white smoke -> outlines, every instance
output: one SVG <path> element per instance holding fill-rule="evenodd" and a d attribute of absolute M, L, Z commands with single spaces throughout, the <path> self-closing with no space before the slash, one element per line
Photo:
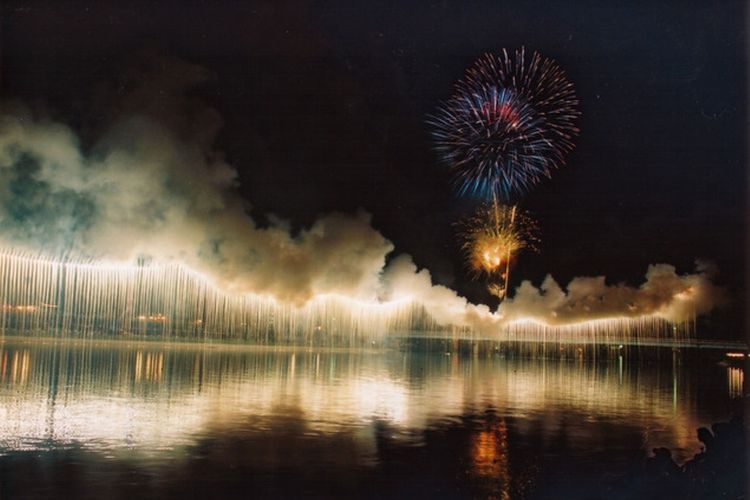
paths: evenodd
<path fill-rule="evenodd" d="M 162 261 L 179 260 L 212 276 L 221 286 L 235 292 L 252 292 L 301 303 L 320 293 L 337 293 L 373 299 L 378 293 L 379 277 L 392 244 L 371 227 L 368 214 L 330 214 L 319 219 L 309 228 L 293 236 L 282 224 L 260 229 L 248 215 L 246 203 L 233 190 L 236 174 L 230 166 L 194 144 L 182 142 L 166 128 L 146 117 L 129 117 L 107 132 L 88 157 L 82 156 L 76 137 L 70 129 L 58 123 L 34 120 L 28 112 L 0 114 L 0 224 L 3 240 L 14 245 L 54 253 L 65 252 L 97 259 L 129 261 L 144 257 Z"/>
<path fill-rule="evenodd" d="M 449 288 L 439 285 L 433 285 L 431 276 L 428 270 L 424 269 L 419 271 L 409 255 L 401 255 L 394 259 L 383 272 L 382 279 L 382 288 L 384 296 L 387 300 L 412 299 L 424 306 L 429 314 L 440 324 L 447 325 L 452 324 L 457 326 L 470 327 L 477 330 L 487 330 L 499 322 L 499 318 L 485 305 L 476 305 L 472 304 Z"/>
<path fill-rule="evenodd" d="M 37 116 L 21 105 L 3 105 L 0 109 L 0 242 L 6 245 L 54 255 L 66 254 L 105 260 L 131 261 L 144 258 L 162 261 L 179 261 L 210 276 L 218 285 L 231 292 L 265 295 L 300 305 L 320 294 L 338 294 L 370 301 L 408 299 L 421 303 L 438 323 L 484 329 L 512 319 L 531 316 L 552 323 L 565 323 L 591 317 L 657 315 L 674 322 L 710 310 L 721 297 L 705 272 L 680 277 L 670 265 L 650 266 L 645 284 L 638 288 L 605 285 L 604 278 L 575 278 L 565 291 L 549 276 L 538 290 L 525 281 L 494 315 L 486 305 L 474 305 L 444 286 L 434 286 L 428 270 L 419 271 L 408 255 L 395 258 L 386 268 L 386 258 L 395 246 L 371 226 L 369 214 L 328 214 L 295 235 L 273 216 L 271 227 L 261 228 L 248 216 L 248 203 L 237 194 L 237 173 L 212 146 L 222 123 L 216 111 L 188 97 L 188 90 L 208 77 L 203 69 L 174 60 L 160 61 L 156 74 L 136 75 L 141 84 L 111 107 L 108 125 L 85 153 L 76 134 L 66 125 Z"/>
<path fill-rule="evenodd" d="M 650 265 L 645 276 L 646 280 L 638 289 L 624 284 L 607 285 L 603 276 L 573 278 L 564 291 L 549 274 L 538 289 L 528 281 L 523 281 L 513 296 L 502 303 L 498 313 L 504 321 L 532 318 L 552 325 L 573 323 L 589 319 L 608 318 L 633 318 L 645 316 L 656 316 L 672 322 L 683 322 L 708 312 L 726 300 L 723 290 L 710 281 L 712 269 L 698 261 L 696 274 L 678 275 L 674 266 L 663 264 Z"/>

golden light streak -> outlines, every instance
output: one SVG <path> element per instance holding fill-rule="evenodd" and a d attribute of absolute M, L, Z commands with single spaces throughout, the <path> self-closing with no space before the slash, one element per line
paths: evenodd
<path fill-rule="evenodd" d="M 507 428 L 504 420 L 500 420 L 484 429 L 473 436 L 472 449 L 473 472 L 478 475 L 489 479 L 500 480 L 500 483 L 493 493 L 493 498 L 509 500 L 511 495 L 509 491 L 511 480 Z"/>
<path fill-rule="evenodd" d="M 730 397 L 735 398 L 742 397 L 743 393 L 744 379 L 744 369 L 737 367 L 727 367 L 727 376 L 729 393 Z"/>

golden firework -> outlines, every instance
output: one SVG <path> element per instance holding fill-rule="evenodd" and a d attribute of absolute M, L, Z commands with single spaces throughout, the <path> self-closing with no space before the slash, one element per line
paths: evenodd
<path fill-rule="evenodd" d="M 467 265 L 476 277 L 487 276 L 489 291 L 500 298 L 504 298 L 510 262 L 519 251 L 525 248 L 535 248 L 537 227 L 535 221 L 524 212 L 515 207 L 506 206 L 495 203 L 491 205 L 481 205 L 474 215 L 460 223 L 460 234 Z M 497 280 L 502 279 L 502 286 Z"/>

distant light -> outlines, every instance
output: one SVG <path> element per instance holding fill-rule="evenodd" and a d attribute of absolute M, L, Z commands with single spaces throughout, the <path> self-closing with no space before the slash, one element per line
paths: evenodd
<path fill-rule="evenodd" d="M 745 357 L 745 354 L 740 352 L 730 352 L 726 353 L 726 356 L 732 358 L 741 358 Z"/>

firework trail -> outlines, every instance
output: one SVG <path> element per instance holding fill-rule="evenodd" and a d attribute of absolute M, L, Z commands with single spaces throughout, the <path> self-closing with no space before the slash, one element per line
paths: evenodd
<path fill-rule="evenodd" d="M 538 240 L 536 222 L 526 213 L 515 207 L 509 207 L 494 203 L 490 205 L 484 204 L 479 207 L 474 215 L 459 224 L 460 234 L 463 241 L 462 246 L 469 269 L 477 276 L 486 276 L 489 283 L 488 288 L 491 293 L 503 299 L 506 292 L 511 259 L 521 250 L 525 248 L 536 249 L 535 245 Z M 497 281 L 502 279 L 502 285 Z"/>
<path fill-rule="evenodd" d="M 529 59 L 522 47 L 511 58 L 505 49 L 501 55 L 485 54 L 467 72 L 464 78 L 457 83 L 455 93 L 439 106 L 436 113 L 428 117 L 438 156 L 451 168 L 458 193 L 511 204 L 564 163 L 566 154 L 573 149 L 573 138 L 577 135 L 578 101 L 573 87 L 558 64 L 534 51 Z"/>

